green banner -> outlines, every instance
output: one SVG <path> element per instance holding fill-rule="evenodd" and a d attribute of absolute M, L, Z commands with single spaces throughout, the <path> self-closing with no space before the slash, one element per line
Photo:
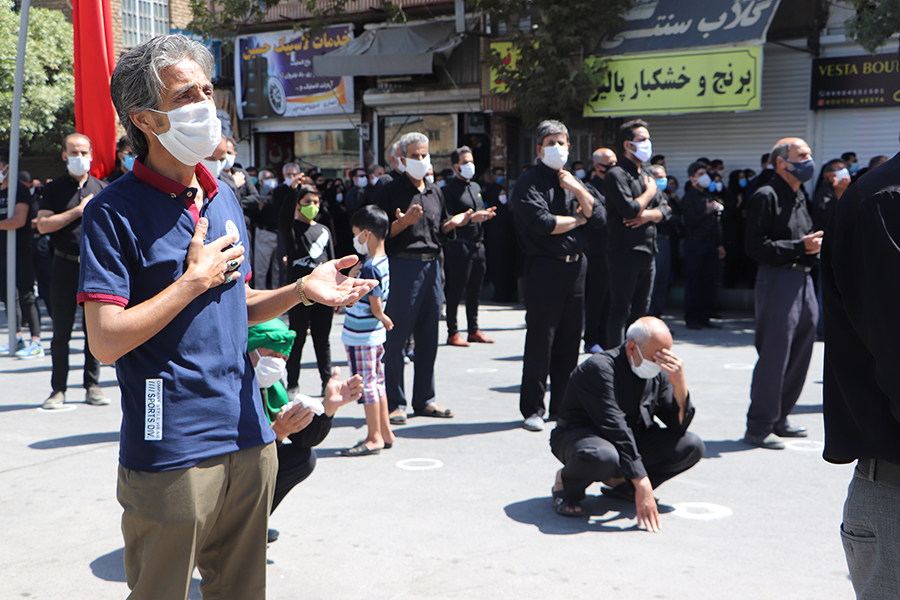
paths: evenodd
<path fill-rule="evenodd" d="M 608 59 L 608 72 L 603 83 L 585 106 L 584 113 L 585 117 L 631 116 L 721 111 L 760 110 L 760 82 L 762 67 L 762 47 L 755 46 L 715 50 L 701 50 L 630 56 Z M 591 58 L 596 61 L 602 58 Z"/>

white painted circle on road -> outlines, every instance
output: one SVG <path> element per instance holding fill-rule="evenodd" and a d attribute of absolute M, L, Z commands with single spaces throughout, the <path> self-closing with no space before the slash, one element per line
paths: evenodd
<path fill-rule="evenodd" d="M 731 363 L 726 365 L 725 363 L 724 368 L 728 369 L 737 370 L 752 370 L 755 366 L 751 364 L 737 363 Z"/>
<path fill-rule="evenodd" d="M 821 452 L 824 448 L 824 443 L 816 440 L 785 440 L 784 442 L 786 447 L 792 450 L 808 452 Z"/>
<path fill-rule="evenodd" d="M 694 502 L 692 503 L 680 503 L 673 505 L 675 509 L 672 514 L 683 518 L 697 520 L 713 520 L 728 517 L 733 514 L 730 508 L 716 504 L 700 502 Z"/>
<path fill-rule="evenodd" d="M 496 372 L 499 370 L 495 368 L 489 368 L 485 367 L 483 368 L 475 368 L 467 369 L 468 374 L 469 373 L 489 373 Z"/>
<path fill-rule="evenodd" d="M 59 409 L 46 410 L 39 406 L 36 410 L 39 412 L 48 413 L 60 413 L 72 411 L 78 407 L 74 404 L 65 404 Z"/>
<path fill-rule="evenodd" d="M 420 458 L 413 458 L 400 461 L 395 465 L 403 470 L 412 471 L 430 470 L 440 468 L 444 465 L 442 462 L 436 459 Z"/>

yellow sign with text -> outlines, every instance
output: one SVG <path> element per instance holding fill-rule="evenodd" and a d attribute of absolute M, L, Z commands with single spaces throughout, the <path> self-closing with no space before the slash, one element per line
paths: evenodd
<path fill-rule="evenodd" d="M 608 70 L 603 82 L 585 106 L 584 117 L 628 116 L 723 111 L 747 111 L 760 109 L 760 82 L 762 67 L 762 47 L 756 46 L 726 49 L 687 51 L 631 56 L 607 59 Z"/>

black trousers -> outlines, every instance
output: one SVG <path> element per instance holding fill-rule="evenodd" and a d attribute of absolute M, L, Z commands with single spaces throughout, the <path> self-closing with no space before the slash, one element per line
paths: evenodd
<path fill-rule="evenodd" d="M 687 324 L 700 324 L 707 323 L 715 307 L 716 282 L 718 265 L 718 248 L 715 242 L 688 238 L 683 241 L 686 278 L 685 291 L 685 319 Z"/>
<path fill-rule="evenodd" d="M 298 385 L 302 352 L 306 339 L 308 329 L 312 337 L 320 377 L 323 386 L 328 382 L 332 373 L 332 364 L 330 342 L 330 337 L 334 308 L 317 303 L 310 306 L 299 304 L 289 310 L 289 327 L 297 334 L 287 362 L 288 388 L 294 387 Z"/>
<path fill-rule="evenodd" d="M 32 338 L 41 336 L 41 322 L 34 290 L 34 276 L 30 252 L 26 257 L 18 253 L 17 258 L 16 279 L 15 286 L 18 304 L 9 301 L 6 296 L 6 289 L 7 273 L 5 263 L 0 266 L 0 300 L 6 305 L 7 321 L 8 325 L 13 323 L 13 315 L 10 307 L 16 306 L 15 314 L 16 332 L 21 331 L 23 317 L 26 319 Z"/>
<path fill-rule="evenodd" d="M 520 411 L 525 419 L 535 414 L 544 415 L 544 399 L 548 374 L 550 378 L 550 415 L 555 415 L 561 406 L 569 378 L 577 363 L 582 332 L 585 280 L 587 265 L 583 257 L 576 262 L 568 263 L 554 257 L 527 257 L 525 264 L 524 280 L 525 288 L 526 320 L 527 326 L 520 393 Z"/>
<path fill-rule="evenodd" d="M 317 456 L 315 450 L 311 448 L 304 448 L 297 444 L 282 444 L 277 447 L 278 465 L 274 495 L 270 514 L 274 511 L 287 494 L 297 485 L 309 477 L 315 468 Z"/>
<path fill-rule="evenodd" d="M 38 295 L 43 301 L 48 314 L 52 317 L 52 312 L 50 300 L 50 284 L 52 268 L 52 249 L 49 240 L 49 235 L 41 235 L 32 239 L 32 258 L 35 278 L 38 286 Z"/>
<path fill-rule="evenodd" d="M 69 344 L 75 320 L 77 305 L 76 301 L 79 276 L 79 263 L 59 256 L 54 256 L 51 269 L 50 295 L 52 310 L 53 336 L 51 344 L 52 371 L 51 378 L 52 391 L 66 392 L 69 367 Z M 82 330 L 85 334 L 84 361 L 84 387 L 87 388 L 99 385 L 100 362 L 90 352 L 89 342 L 82 318 Z"/>
<path fill-rule="evenodd" d="M 596 482 L 624 476 L 620 468 L 618 452 L 613 444 L 600 436 L 591 428 L 564 428 L 556 427 L 551 433 L 550 443 L 553 454 L 565 465 L 562 471 L 563 484 L 568 498 L 577 501 L 584 498 L 587 487 Z M 654 424 L 637 438 L 637 446 L 652 486 L 655 490 L 659 485 L 694 466 L 705 454 L 705 445 L 698 435 L 688 432 L 679 434 Z"/>
<path fill-rule="evenodd" d="M 444 271 L 446 276 L 445 289 L 448 337 L 458 333 L 458 325 L 457 314 L 459 305 L 465 292 L 467 327 L 469 335 L 478 331 L 478 311 L 481 291 L 485 275 L 486 259 L 485 248 L 482 244 L 476 245 L 458 241 L 454 241 L 444 245 Z"/>
<path fill-rule="evenodd" d="M 605 254 L 586 255 L 587 261 L 587 268 L 585 298 L 585 323 L 584 340 L 585 348 L 598 344 L 604 349 L 608 347 L 607 332 L 610 304 L 610 275 Z"/>
<path fill-rule="evenodd" d="M 634 250 L 625 250 L 607 253 L 610 281 L 610 310 L 607 340 L 610 349 L 624 343 L 626 328 L 636 320 L 648 315 L 655 276 L 655 263 L 653 254 Z"/>

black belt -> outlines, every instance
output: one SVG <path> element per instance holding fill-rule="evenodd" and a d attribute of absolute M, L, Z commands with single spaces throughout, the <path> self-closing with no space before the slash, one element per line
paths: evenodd
<path fill-rule="evenodd" d="M 552 256 L 552 258 L 556 258 L 562 260 L 567 263 L 571 263 L 578 262 L 581 257 L 581 253 L 577 254 L 573 254 L 561 255 Z"/>
<path fill-rule="evenodd" d="M 54 248 L 54 255 L 61 258 L 71 261 L 76 262 L 80 262 L 80 255 L 73 255 L 62 252 Z"/>
<path fill-rule="evenodd" d="M 873 481 L 886 484 L 900 488 L 900 465 L 895 464 L 881 459 L 859 459 L 855 470 L 864 478 Z"/>
<path fill-rule="evenodd" d="M 437 252 L 426 252 L 422 253 L 406 252 L 400 252 L 395 254 L 396 258 L 421 261 L 431 261 L 435 260 L 438 256 Z"/>
<path fill-rule="evenodd" d="M 798 263 L 793 263 L 787 266 L 792 270 L 796 270 L 794 271 L 809 273 L 812 269 L 812 267 Z"/>

